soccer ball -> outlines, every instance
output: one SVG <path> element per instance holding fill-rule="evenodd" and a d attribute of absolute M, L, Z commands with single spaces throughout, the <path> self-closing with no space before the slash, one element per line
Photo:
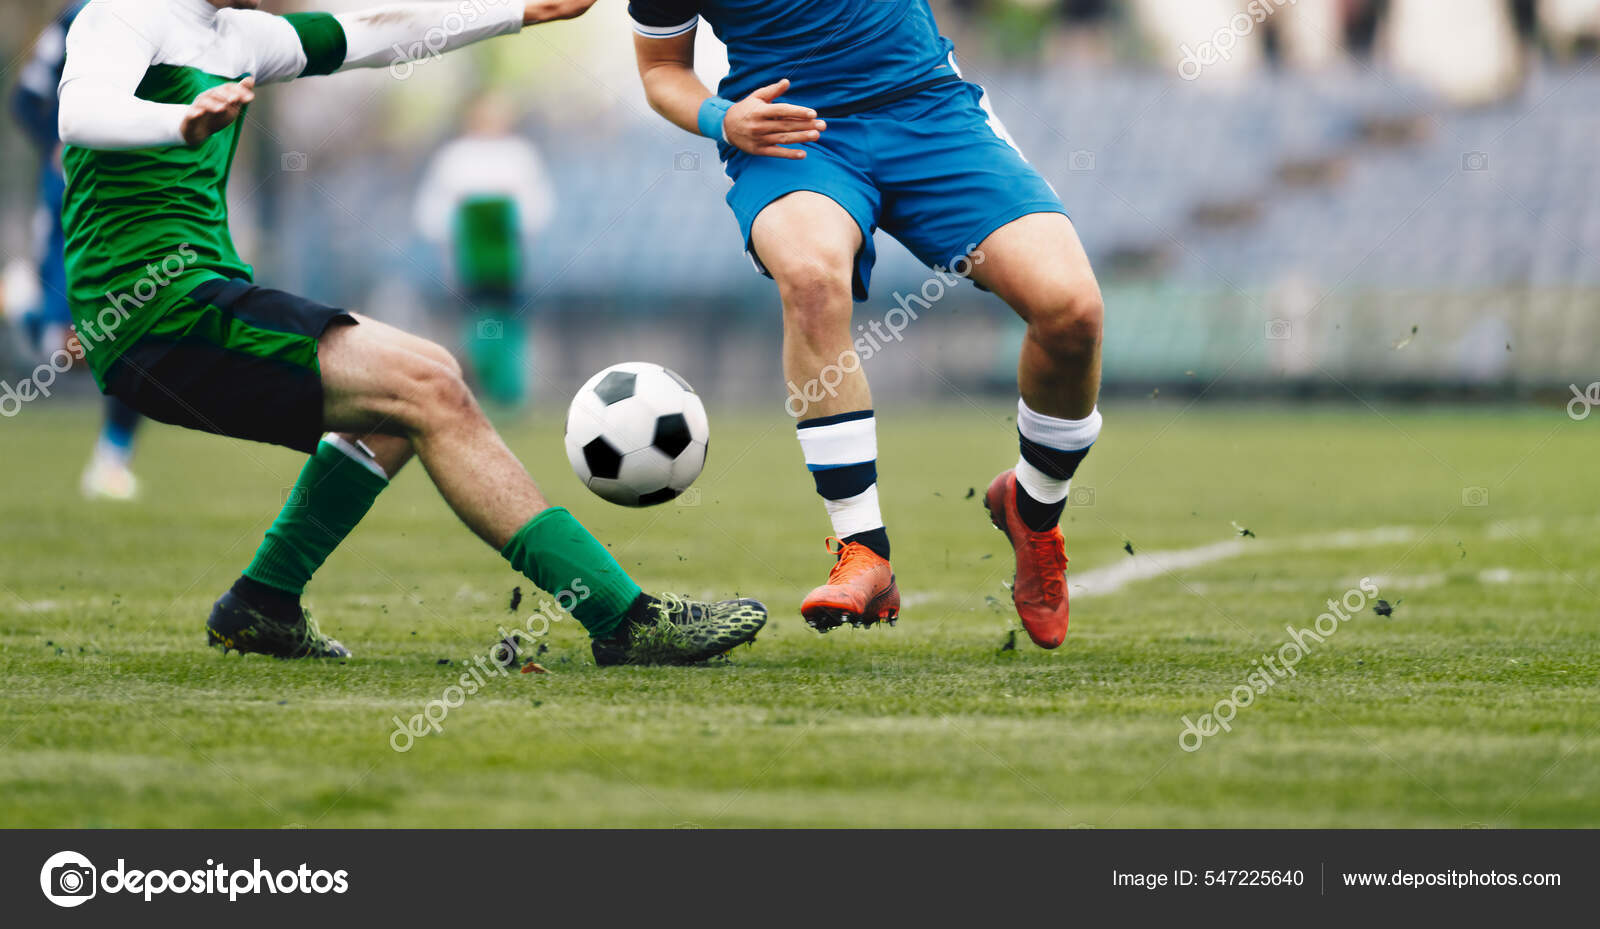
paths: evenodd
<path fill-rule="evenodd" d="M 703 404 L 691 386 L 677 374 L 655 363 L 632 362 L 615 365 L 596 374 L 579 390 L 569 409 L 565 442 L 570 461 L 579 479 L 596 495 L 619 505 L 638 507 L 651 506 L 678 498 L 702 473 L 709 443 L 709 424 Z"/>

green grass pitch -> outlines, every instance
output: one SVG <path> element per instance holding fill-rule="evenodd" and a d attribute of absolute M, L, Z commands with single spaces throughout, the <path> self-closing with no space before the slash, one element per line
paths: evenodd
<path fill-rule="evenodd" d="M 614 826 L 1460 827 L 1600 826 L 1600 482 L 1594 479 L 1599 424 L 1571 422 L 1559 409 L 1245 409 L 1162 401 L 1107 403 L 1107 433 L 1081 473 L 1067 531 L 1075 593 L 1071 634 L 1061 650 L 1008 649 L 1010 553 L 971 494 L 1016 458 L 1008 403 L 880 410 L 882 490 L 906 607 L 899 627 L 816 635 L 796 615 L 799 598 L 826 575 L 825 524 L 784 418 L 713 412 L 714 449 L 695 504 L 628 512 L 592 499 L 570 475 L 555 420 L 511 424 L 507 437 L 556 501 L 570 504 L 648 588 L 760 596 L 774 613 L 758 643 L 711 667 L 597 670 L 573 622 L 557 622 L 541 661 L 550 673 L 495 677 L 403 755 L 390 749 L 391 717 L 417 714 L 538 600 L 507 612 L 515 575 L 456 522 L 414 464 L 314 582 L 308 600 L 324 627 L 357 652 L 349 663 L 290 663 L 207 651 L 201 629 L 209 604 L 245 564 L 299 469 L 296 455 L 162 428 L 146 433 L 138 462 L 147 496 L 131 507 L 80 503 L 74 483 L 92 437 L 93 413 L 56 402 L 0 425 L 4 467 L 0 489 L 0 825 L 141 827 Z M 1205 714 L 1270 653 L 1365 577 L 1396 610 L 1355 616 L 1196 752 L 1180 750 L 1181 717 Z"/>

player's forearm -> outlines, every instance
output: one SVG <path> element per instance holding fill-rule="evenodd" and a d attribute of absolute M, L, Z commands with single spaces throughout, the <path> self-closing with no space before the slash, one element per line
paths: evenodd
<path fill-rule="evenodd" d="M 580 16 L 597 0 L 478 0 L 464 5 L 429 3 L 401 4 L 336 16 L 346 40 L 345 60 L 340 70 L 388 66 L 453 51 L 487 39 L 515 33 L 525 26 Z"/>
<path fill-rule="evenodd" d="M 586 12 L 598 0 L 532 0 L 525 3 L 524 24 L 528 26 L 548 22 L 576 18 Z"/>
<path fill-rule="evenodd" d="M 699 134 L 698 116 L 701 106 L 713 94 L 698 77 L 693 68 L 677 63 L 657 63 L 640 72 L 648 102 L 655 111 L 674 124 L 688 132 Z"/>
<path fill-rule="evenodd" d="M 529 19 L 531 4 L 518 0 L 478 0 L 466 5 L 430 3 L 398 4 L 337 16 L 346 44 L 346 54 L 340 70 L 389 66 L 450 52 L 486 39 L 518 32 Z"/>
<path fill-rule="evenodd" d="M 128 150 L 183 145 L 182 127 L 188 106 L 160 104 L 142 100 L 117 88 L 84 79 L 67 82 L 60 91 L 59 132 L 63 143 L 84 148 L 107 150 Z"/>

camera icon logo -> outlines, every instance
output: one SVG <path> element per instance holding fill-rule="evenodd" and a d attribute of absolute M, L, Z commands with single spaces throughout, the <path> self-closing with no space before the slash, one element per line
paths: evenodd
<path fill-rule="evenodd" d="M 1081 507 L 1094 506 L 1096 502 L 1096 492 L 1094 487 L 1072 487 L 1069 494 L 1070 505 L 1074 507 Z"/>
<path fill-rule="evenodd" d="M 93 864 L 82 854 L 72 851 L 62 851 L 51 856 L 41 868 L 40 879 L 41 890 L 52 903 L 62 907 L 75 907 L 95 896 L 97 888 L 97 871 Z"/>
<path fill-rule="evenodd" d="M 281 158 L 281 166 L 283 171 L 289 173 L 299 173 L 304 172 L 308 169 L 309 159 L 307 153 L 297 152 L 285 152 Z"/>
<path fill-rule="evenodd" d="M 1489 170 L 1489 154 L 1479 151 L 1463 153 L 1462 160 L 1462 170 L 1468 172 L 1481 172 Z"/>
<path fill-rule="evenodd" d="M 477 336 L 480 340 L 491 341 L 498 341 L 505 338 L 505 326 L 502 321 L 494 319 L 480 320 L 477 326 Z"/>
<path fill-rule="evenodd" d="M 1286 341 L 1292 339 L 1292 324 L 1288 319 L 1275 318 L 1266 321 L 1264 335 L 1267 341 Z"/>
<path fill-rule="evenodd" d="M 698 152 L 678 152 L 674 159 L 674 169 L 681 172 L 691 172 L 700 170 L 701 158 Z"/>
<path fill-rule="evenodd" d="M 1068 161 L 1068 171 L 1076 173 L 1092 172 L 1096 170 L 1097 159 L 1095 151 L 1087 150 L 1075 150 L 1070 153 Z"/>
<path fill-rule="evenodd" d="M 1463 487 L 1461 497 L 1463 507 L 1475 508 L 1488 506 L 1490 501 L 1489 488 L 1479 486 Z"/>

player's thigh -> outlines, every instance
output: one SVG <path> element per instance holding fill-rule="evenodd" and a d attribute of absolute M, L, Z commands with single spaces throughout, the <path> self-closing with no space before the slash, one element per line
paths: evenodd
<path fill-rule="evenodd" d="M 1091 264 L 1071 220 L 1059 212 L 1038 212 L 1016 218 L 984 238 L 973 252 L 970 277 L 997 295 L 1030 323 L 1042 315 L 1092 316 L 1098 326 L 1101 297 Z"/>
<path fill-rule="evenodd" d="M 767 205 L 756 217 L 752 227 L 751 242 L 754 255 L 781 285 L 821 275 L 836 276 L 846 285 L 856 256 L 865 238 L 857 220 L 833 198 L 814 191 L 802 190 L 787 194 Z"/>
<path fill-rule="evenodd" d="M 928 266 L 969 275 L 1026 315 L 1062 286 L 1093 285 L 1092 272 L 1057 192 L 1025 157 L 985 103 L 981 88 L 966 84 L 931 90 L 894 105 L 896 120 L 886 123 L 878 167 L 887 204 L 881 225 Z"/>
<path fill-rule="evenodd" d="M 859 299 L 864 299 L 875 256 L 871 235 L 881 208 L 880 193 L 862 168 L 861 142 L 865 136 L 860 127 L 847 124 L 830 127 L 826 143 L 806 147 L 807 157 L 796 161 L 736 153 L 727 164 L 728 172 L 734 183 L 727 196 L 744 236 L 746 249 L 759 270 L 772 277 L 785 289 L 821 278 L 835 288 L 842 282 Z"/>
<path fill-rule="evenodd" d="M 434 361 L 459 375 L 463 372 L 460 363 L 450 351 L 441 345 L 423 337 L 387 324 L 381 323 L 362 314 L 354 314 L 363 325 L 372 326 L 386 344 L 417 354 Z"/>
<path fill-rule="evenodd" d="M 426 425 L 427 418 L 443 408 L 465 408 L 471 405 L 470 394 L 461 379 L 461 370 L 449 353 L 436 344 L 376 320 L 357 315 L 357 324 L 330 328 L 321 336 L 318 351 L 324 398 L 324 418 L 328 428 L 336 431 L 407 435 Z"/>
<path fill-rule="evenodd" d="M 106 391 L 153 420 L 231 437 L 269 443 L 304 451 L 314 450 L 323 431 L 323 391 L 317 357 L 317 341 L 326 330 L 350 325 L 351 317 L 344 311 L 246 281 L 216 280 L 201 284 L 167 310 L 105 372 Z"/>

